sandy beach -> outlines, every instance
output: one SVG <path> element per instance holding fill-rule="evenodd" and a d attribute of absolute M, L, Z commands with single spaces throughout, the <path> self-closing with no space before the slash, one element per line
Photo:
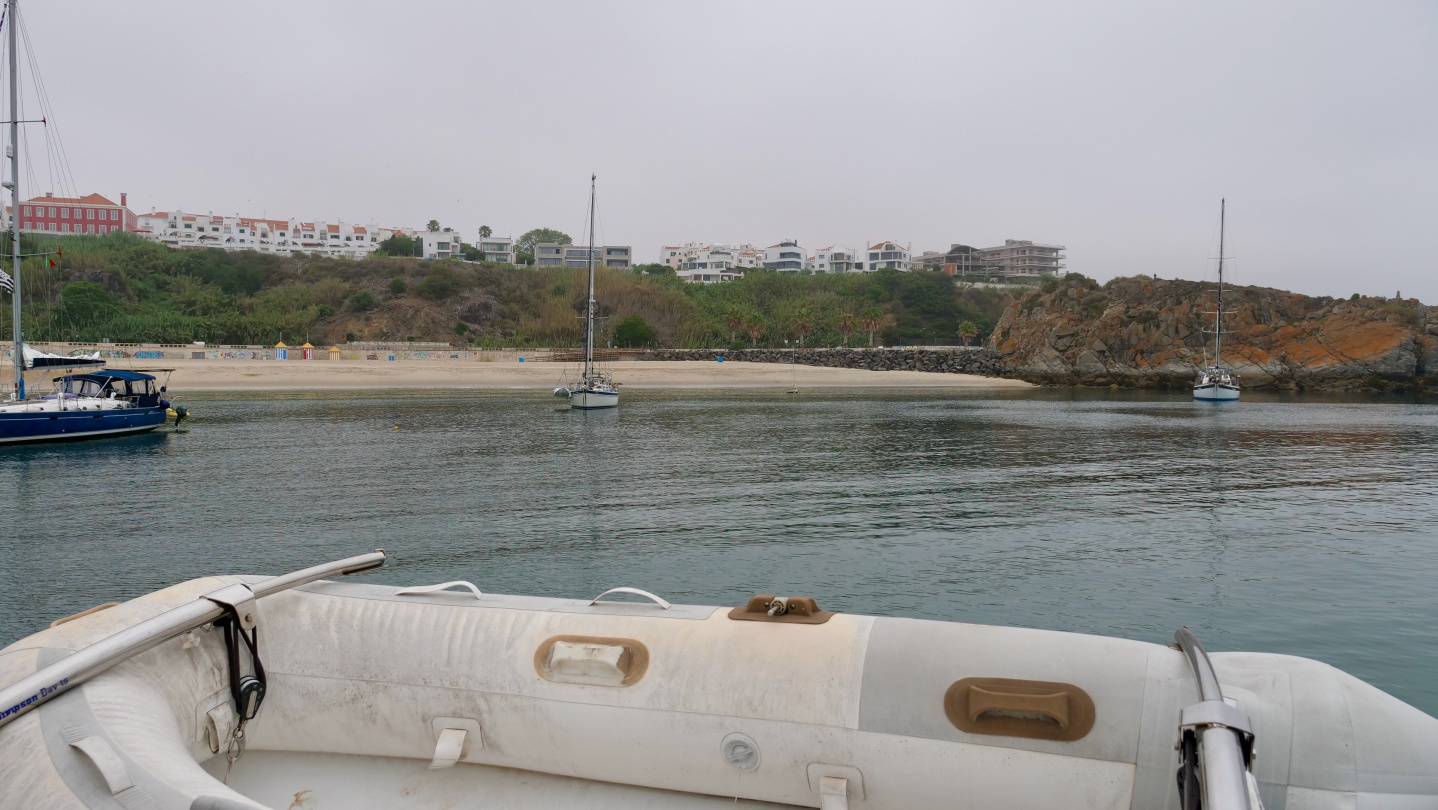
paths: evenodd
<path fill-rule="evenodd" d="M 550 389 L 578 371 L 574 364 L 539 362 L 367 361 L 288 361 L 192 360 L 175 362 L 167 384 L 176 392 L 219 390 L 281 390 L 411 388 Z M 1031 385 L 1021 381 L 969 375 L 907 371 L 877 371 L 744 362 L 662 361 L 629 361 L 610 364 L 617 381 L 627 388 L 670 388 L 837 387 L 1025 388 Z M 143 367 L 144 363 L 116 362 L 114 368 Z"/>

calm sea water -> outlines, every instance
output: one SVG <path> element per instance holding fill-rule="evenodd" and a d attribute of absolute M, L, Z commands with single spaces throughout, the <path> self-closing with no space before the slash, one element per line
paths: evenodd
<path fill-rule="evenodd" d="M 642 587 L 683 603 L 740 604 L 752 593 L 811 595 L 829 609 L 1079 631 L 1164 643 L 1185 623 L 1211 648 L 1289 653 L 1325 660 L 1438 715 L 1438 406 L 1419 402 L 1248 398 L 1237 407 L 1196 406 L 1180 397 L 1043 390 L 1001 394 L 879 390 L 780 392 L 633 391 L 618 412 L 570 412 L 546 395 L 527 392 L 343 393 L 190 396 L 189 433 L 1 450 L 0 645 L 76 611 L 210 573 L 277 573 L 383 546 L 393 561 L 368 579 L 408 585 L 464 578 L 493 591 L 587 598 L 617 584 Z"/>

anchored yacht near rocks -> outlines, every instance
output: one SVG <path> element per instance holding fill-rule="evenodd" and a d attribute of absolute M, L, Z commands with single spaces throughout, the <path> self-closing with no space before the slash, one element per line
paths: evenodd
<path fill-rule="evenodd" d="M 1226 200 L 1221 200 L 1218 269 L 1218 280 L 1214 327 L 1211 333 L 1215 336 L 1213 364 L 1201 370 L 1191 392 L 1195 401 L 1218 403 L 1238 401 L 1240 393 L 1237 376 L 1229 369 L 1223 366 L 1221 356 L 1223 331 L 1224 290 L 1223 275 L 1225 218 L 1226 214 Z"/>

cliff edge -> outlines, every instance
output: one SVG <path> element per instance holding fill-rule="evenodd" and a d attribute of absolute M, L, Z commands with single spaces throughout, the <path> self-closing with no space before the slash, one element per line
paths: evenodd
<path fill-rule="evenodd" d="M 1005 310 L 987 343 L 1001 354 L 1014 376 L 1036 383 L 1165 387 L 1190 386 L 1197 370 L 1212 361 L 1214 309 L 1217 297 L 1213 283 L 1157 279 L 1141 276 L 1114 279 L 1103 285 L 1074 273 L 1023 296 Z M 1261 287 L 1226 287 L 1222 361 L 1236 370 L 1244 387 L 1290 389 L 1366 390 L 1411 390 L 1438 381 L 1438 307 L 1425 306 L 1414 299 L 1364 297 L 1349 299 L 1314 297 Z"/>

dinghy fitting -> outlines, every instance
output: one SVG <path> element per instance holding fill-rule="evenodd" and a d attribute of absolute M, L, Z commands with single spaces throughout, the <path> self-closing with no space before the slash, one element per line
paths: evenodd
<path fill-rule="evenodd" d="M 1183 709 L 1180 718 L 1179 749 L 1181 753 L 1178 783 L 1184 810 L 1262 810 L 1257 783 L 1252 771 L 1255 737 L 1249 717 L 1223 696 L 1219 681 L 1206 652 L 1189 628 L 1185 626 L 1175 633 L 1175 640 L 1187 658 L 1198 684 L 1201 701 Z"/>
<path fill-rule="evenodd" d="M 235 588 L 242 588 L 251 592 L 248 604 L 252 606 L 254 600 L 333 576 L 354 574 L 382 566 L 387 558 L 382 549 L 371 553 L 348 558 L 273 577 L 253 586 L 237 585 L 227 587 L 122 630 L 33 673 L 0 690 L 0 728 L 121 662 L 190 630 L 216 621 L 227 615 L 232 607 L 222 600 L 236 600 Z"/>

